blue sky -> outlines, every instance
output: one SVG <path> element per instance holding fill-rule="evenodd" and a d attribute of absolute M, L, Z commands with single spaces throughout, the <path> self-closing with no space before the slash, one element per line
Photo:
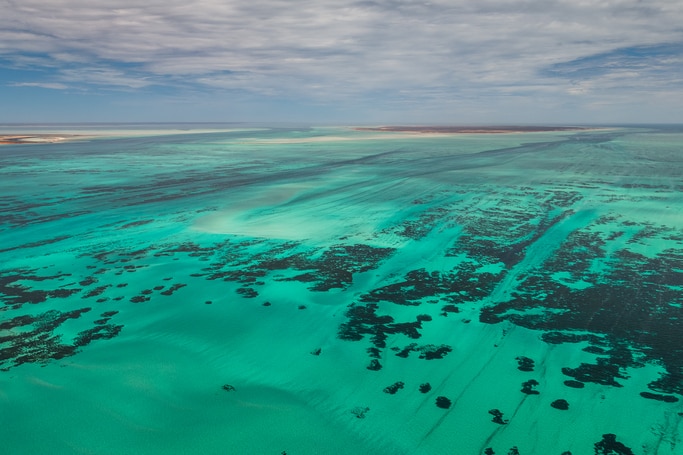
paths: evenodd
<path fill-rule="evenodd" d="M 444 1 L 246 0 L 0 0 L 0 122 L 83 122 L 206 121 L 305 122 L 347 124 L 430 123 L 448 124 L 511 123 L 683 123 L 683 2 L 677 0 L 453 0 Z"/>

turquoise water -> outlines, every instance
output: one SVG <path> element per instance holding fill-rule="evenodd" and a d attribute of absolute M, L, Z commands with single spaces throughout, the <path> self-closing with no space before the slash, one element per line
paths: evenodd
<path fill-rule="evenodd" d="M 63 129 L 99 135 L 72 142 L 0 146 L 0 430 L 2 453 L 101 454 L 486 454 L 682 454 L 683 381 L 683 128 L 635 127 L 587 131 L 486 135 L 420 135 L 333 128 L 222 128 L 213 127 L 173 127 Z"/>

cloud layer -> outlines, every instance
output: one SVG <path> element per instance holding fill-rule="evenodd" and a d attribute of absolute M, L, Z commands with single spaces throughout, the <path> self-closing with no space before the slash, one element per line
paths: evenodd
<path fill-rule="evenodd" d="M 480 0 L 476 1 L 440 0 L 425 2 L 394 0 L 359 1 L 327 0 L 249 0 L 147 1 L 117 0 L 106 2 L 98 0 L 0 0 L 0 63 L 30 79 L 6 80 L 8 84 L 88 91 L 93 89 L 144 90 L 159 86 L 177 90 L 215 91 L 219 93 L 244 92 L 255 96 L 326 103 L 373 99 L 397 106 L 414 103 L 446 110 L 449 101 L 475 105 L 474 100 L 496 97 L 501 107 L 514 98 L 563 104 L 577 103 L 578 97 L 617 104 L 627 101 L 627 94 L 647 92 L 649 97 L 661 94 L 683 100 L 683 4 L 678 0 Z"/>

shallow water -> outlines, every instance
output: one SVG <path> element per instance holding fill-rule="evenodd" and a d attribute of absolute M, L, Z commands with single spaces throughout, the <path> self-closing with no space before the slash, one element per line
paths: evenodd
<path fill-rule="evenodd" d="M 672 127 L 616 128 L 592 131 L 487 135 L 422 135 L 364 132 L 343 128 L 264 128 L 167 130 L 155 125 L 155 131 L 133 130 L 74 142 L 0 146 L 0 434 L 3 453 L 404 454 L 565 453 L 682 454 L 683 382 L 683 129 Z"/>

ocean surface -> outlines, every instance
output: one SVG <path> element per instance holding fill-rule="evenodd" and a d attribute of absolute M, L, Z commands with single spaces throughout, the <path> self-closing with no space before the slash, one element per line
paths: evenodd
<path fill-rule="evenodd" d="M 1 127 L 7 132 L 55 132 L 92 135 L 71 142 L 0 145 L 0 454 L 411 454 L 500 455 L 683 454 L 683 126 L 634 126 L 575 131 L 498 134 L 426 134 L 362 131 L 345 128 L 248 127 L 241 125 L 56 126 Z"/>

